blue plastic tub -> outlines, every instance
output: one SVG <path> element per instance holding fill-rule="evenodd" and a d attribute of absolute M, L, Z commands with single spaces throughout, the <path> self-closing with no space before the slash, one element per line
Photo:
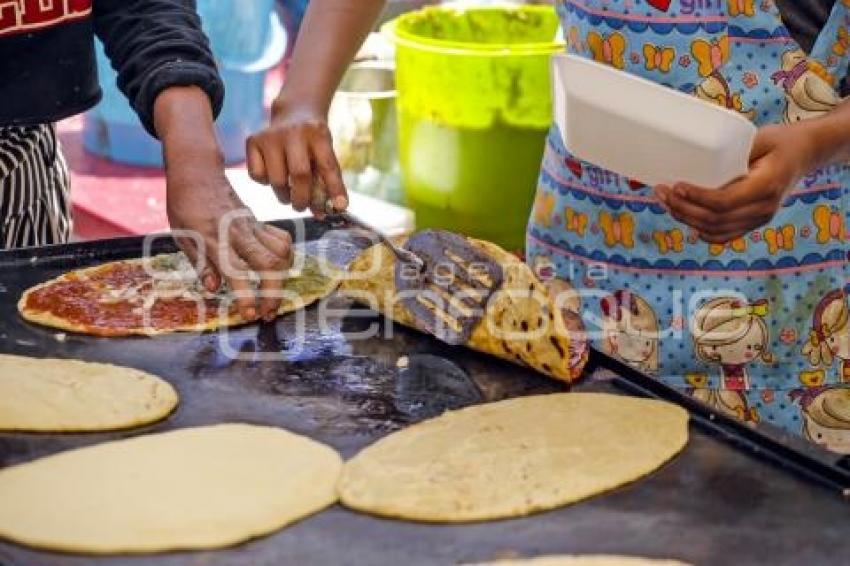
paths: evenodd
<path fill-rule="evenodd" d="M 225 103 L 216 125 L 226 162 L 231 165 L 245 160 L 245 140 L 252 133 L 264 127 L 267 122 L 267 114 L 263 104 L 265 77 L 268 70 L 280 62 L 286 50 L 287 35 L 274 9 L 274 0 L 256 0 L 250 3 L 237 0 L 202 0 L 197 3 L 204 23 L 204 28 L 210 38 L 226 88 Z M 116 87 L 116 76 L 98 41 L 98 69 L 104 96 L 100 104 L 84 116 L 83 139 L 85 148 L 92 153 L 126 164 L 146 166 L 162 166 L 161 144 L 144 131 L 128 102 Z M 236 10 L 236 6 L 243 8 L 252 7 L 246 11 Z"/>

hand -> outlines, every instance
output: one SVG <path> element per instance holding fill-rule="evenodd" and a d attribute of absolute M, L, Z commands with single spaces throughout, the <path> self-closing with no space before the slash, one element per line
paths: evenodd
<path fill-rule="evenodd" d="M 224 174 L 224 163 L 215 135 L 211 108 L 206 94 L 198 87 L 171 87 L 159 93 L 154 106 L 155 128 L 162 142 L 167 182 L 167 214 L 178 244 L 193 263 L 203 284 L 208 291 L 215 292 L 225 279 L 236 295 L 236 304 L 243 319 L 253 320 L 260 316 L 268 320 L 273 319 L 281 302 L 280 293 L 284 272 L 292 263 L 291 238 L 287 232 L 259 223 L 236 195 Z M 259 274 L 261 296 L 259 304 L 251 281 L 251 272 Z M 179 231 L 190 232 L 192 237 L 181 235 Z"/>
<path fill-rule="evenodd" d="M 211 292 L 216 292 L 224 279 L 236 294 L 236 304 L 243 319 L 254 320 L 260 316 L 269 321 L 274 319 L 281 302 L 280 291 L 285 270 L 292 266 L 291 236 L 286 231 L 258 222 L 249 209 L 245 207 L 231 187 L 221 168 L 183 163 L 180 167 L 170 168 L 167 177 L 167 212 L 172 229 L 191 232 L 195 237 L 177 237 L 177 242 L 196 267 L 204 287 Z M 260 275 L 260 296 L 259 305 L 250 279 L 251 271 Z"/>
<path fill-rule="evenodd" d="M 285 204 L 291 204 L 299 212 L 309 208 L 317 218 L 324 218 L 326 210 L 326 201 L 330 198 L 335 210 L 342 211 L 348 207 L 347 192 L 343 182 L 338 162 L 333 150 L 331 135 L 323 114 L 306 106 L 289 108 L 279 101 L 273 106 L 271 123 L 269 127 L 248 139 L 247 146 L 248 171 L 255 181 L 272 186 L 279 200 Z"/>
<path fill-rule="evenodd" d="M 698 231 L 702 239 L 711 243 L 722 244 L 740 237 L 770 222 L 781 206 L 787 194 L 809 170 L 815 166 L 816 140 L 807 124 L 800 123 L 788 126 L 768 126 L 759 130 L 750 158 L 750 169 L 747 175 L 720 189 L 709 189 L 681 183 L 673 187 L 661 186 L 655 188 L 655 193 L 660 202 L 674 218 Z"/>

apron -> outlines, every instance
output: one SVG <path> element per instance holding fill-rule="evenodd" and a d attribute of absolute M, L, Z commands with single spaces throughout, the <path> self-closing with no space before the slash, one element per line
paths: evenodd
<path fill-rule="evenodd" d="M 70 194 L 70 179 L 54 124 L 30 126 L 0 126 L 0 250 L 64 243 L 70 238 L 72 224 Z"/>
<path fill-rule="evenodd" d="M 566 151 L 556 126 L 550 132 L 527 236 L 528 262 L 547 283 L 562 291 L 564 305 L 581 312 L 592 345 L 728 414 L 750 422 L 766 421 L 802 435 L 834 451 L 850 453 L 850 305 L 847 291 L 848 257 L 845 229 L 850 168 L 840 165 L 811 172 L 791 193 L 770 224 L 724 246 L 707 244 L 662 210 L 649 187 L 575 158 Z M 838 0 L 810 55 L 803 52 L 791 37 L 772 0 L 558 0 L 558 7 L 569 51 L 655 81 L 742 114 L 760 126 L 808 119 L 828 112 L 841 102 L 836 92 L 850 61 L 850 0 Z"/>

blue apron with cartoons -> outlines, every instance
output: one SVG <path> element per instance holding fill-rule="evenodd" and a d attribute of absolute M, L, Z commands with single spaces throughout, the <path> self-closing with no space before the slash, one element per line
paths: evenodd
<path fill-rule="evenodd" d="M 579 308 L 594 346 L 726 412 L 751 422 L 768 421 L 836 451 L 850 453 L 850 306 L 845 288 L 848 272 L 845 223 L 850 168 L 839 165 L 810 173 L 790 194 L 770 224 L 724 246 L 707 244 L 661 209 L 650 188 L 571 156 L 565 149 L 556 127 L 550 133 L 527 239 L 528 262 L 554 289 L 575 288 L 572 308 Z M 850 63 L 850 0 L 839 0 L 811 53 L 806 55 L 790 36 L 772 0 L 558 0 L 569 51 L 600 61 L 736 111 L 761 125 L 803 120 L 823 115 L 841 102 L 835 91 Z"/>

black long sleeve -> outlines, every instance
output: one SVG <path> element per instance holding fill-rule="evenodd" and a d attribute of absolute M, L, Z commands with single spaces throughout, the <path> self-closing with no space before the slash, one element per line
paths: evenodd
<path fill-rule="evenodd" d="M 224 96 L 224 89 L 207 39 L 203 32 L 194 0 L 94 0 L 93 8 L 94 30 L 104 44 L 106 52 L 118 74 L 118 86 L 127 97 L 147 131 L 156 136 L 153 124 L 153 105 L 159 93 L 170 86 L 197 86 L 203 89 L 209 97 L 215 117 L 220 111 Z"/>

